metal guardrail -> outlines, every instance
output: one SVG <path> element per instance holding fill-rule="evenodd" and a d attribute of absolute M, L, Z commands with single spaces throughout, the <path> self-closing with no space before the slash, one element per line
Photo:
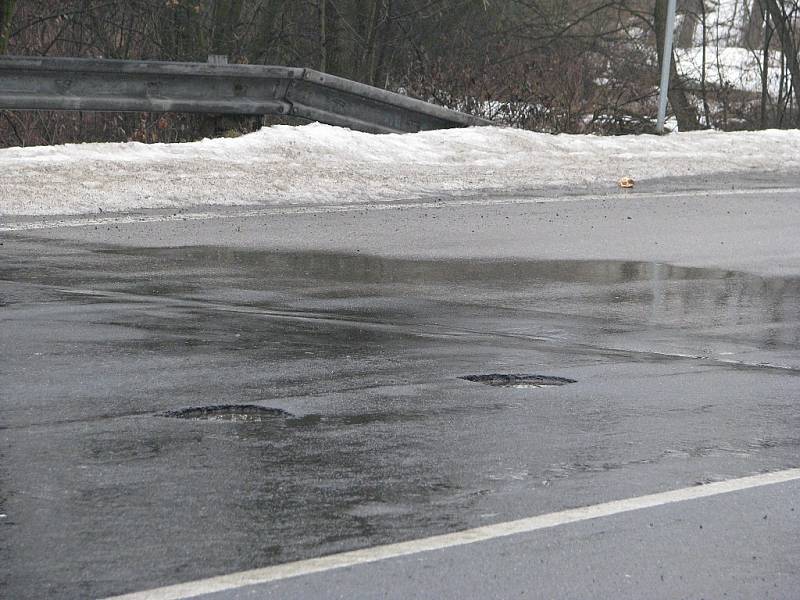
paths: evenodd
<path fill-rule="evenodd" d="M 0 57 L 0 109 L 31 110 L 55 110 L 184 112 L 251 115 L 285 115 L 376 133 L 397 133 L 446 128 L 488 125 L 488 121 L 408 97 L 309 69 L 273 66 L 229 65 L 217 60 L 206 63 L 191 63 L 43 57 L 7 57 Z"/>

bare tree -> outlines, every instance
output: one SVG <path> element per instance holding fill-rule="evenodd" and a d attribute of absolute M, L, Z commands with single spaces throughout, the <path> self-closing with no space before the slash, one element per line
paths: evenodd
<path fill-rule="evenodd" d="M 656 110 L 658 68 L 665 30 L 665 0 L 35 0 L 0 0 L 0 50 L 17 54 L 204 61 L 209 53 L 227 54 L 232 62 L 316 67 L 329 73 L 398 91 L 515 126 L 551 132 L 621 133 L 651 131 Z M 682 131 L 699 127 L 701 110 L 705 127 L 751 128 L 800 124 L 797 17 L 799 0 L 737 0 L 745 21 L 718 27 L 718 3 L 707 0 L 679 0 L 682 22 L 671 75 L 670 102 Z M 4 113 L 0 120 L 0 145 L 101 139 L 182 140 L 209 134 L 207 120 L 189 115 L 58 113 Z M 736 69 L 750 69 L 748 84 L 728 81 L 721 55 L 726 51 L 720 35 L 749 52 L 752 60 Z M 260 122 L 241 122 L 233 128 L 246 132 Z"/>
<path fill-rule="evenodd" d="M 0 0 L 0 54 L 6 54 L 8 43 L 10 36 L 13 16 L 15 12 L 16 0 Z"/>
<path fill-rule="evenodd" d="M 793 7 L 787 9 L 787 5 L 795 3 L 776 0 L 762 0 L 765 8 L 769 13 L 774 29 L 778 35 L 788 71 L 790 75 L 795 99 L 800 92 L 800 63 L 798 59 L 798 46 L 792 26 L 793 20 L 792 15 L 797 9 L 796 3 Z M 797 126 L 800 126 L 800 110 L 798 110 L 795 117 Z"/>

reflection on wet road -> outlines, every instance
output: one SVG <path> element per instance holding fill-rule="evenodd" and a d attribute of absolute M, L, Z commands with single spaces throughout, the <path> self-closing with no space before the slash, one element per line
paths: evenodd
<path fill-rule="evenodd" d="M 360 547 L 413 538 L 556 509 L 794 465 L 800 445 L 800 378 L 800 280 L 650 263 L 594 261 L 417 261 L 319 253 L 273 253 L 202 247 L 139 250 L 38 242 L 20 237 L 6 243 L 0 270 L 0 403 L 0 507 L 3 542 L 0 581 L 15 598 L 92 596 L 123 592 Z M 479 374 L 528 373 L 576 380 L 572 385 L 520 389 L 479 385 L 459 377 Z"/>

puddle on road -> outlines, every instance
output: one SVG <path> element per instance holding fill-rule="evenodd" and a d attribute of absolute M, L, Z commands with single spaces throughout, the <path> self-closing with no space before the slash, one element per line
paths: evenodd
<path fill-rule="evenodd" d="M 164 271 L 172 270 L 230 274 L 238 270 L 252 276 L 264 275 L 264 281 L 274 284 L 287 279 L 317 280 L 353 283 L 458 283 L 505 282 L 509 288 L 531 281 L 573 283 L 619 283 L 650 280 L 654 278 L 679 280 L 732 279 L 742 274 L 732 271 L 677 266 L 651 262 L 584 260 L 498 260 L 488 259 L 452 260 L 389 258 L 371 255 L 324 252 L 278 252 L 199 246 L 170 248 L 105 248 L 96 251 L 100 255 L 137 256 L 150 258 Z"/>
<path fill-rule="evenodd" d="M 782 365 L 800 342 L 800 278 L 762 277 L 736 271 L 675 266 L 656 262 L 555 260 L 441 260 L 388 258 L 366 255 L 317 252 L 278 252 L 201 246 L 172 248 L 131 248 L 105 247 L 53 258 L 46 255 L 29 271 L 14 272 L 13 281 L 33 281 L 77 289 L 118 291 L 125 288 L 142 297 L 183 298 L 208 303 L 208 310 L 200 306 L 155 310 L 139 316 L 132 325 L 150 332 L 154 344 L 221 345 L 240 315 L 231 313 L 224 322 L 220 308 L 229 306 L 288 311 L 289 317 L 336 318 L 350 325 L 338 329 L 298 324 L 292 328 L 264 323 L 241 332 L 230 345 L 238 350 L 259 349 L 269 342 L 290 355 L 329 356 L 361 350 L 373 356 L 397 339 L 399 333 L 358 327 L 360 323 L 402 323 L 411 327 L 436 323 L 457 332 L 509 330 L 527 335 L 534 328 L 557 340 L 571 336 L 625 348 L 627 340 L 608 342 L 608 337 L 628 337 L 631 332 L 645 332 L 646 340 L 633 339 L 632 348 L 648 348 L 656 342 L 658 351 L 703 355 L 748 355 L 753 349 L 778 351 L 775 360 Z M 114 303 L 113 297 L 95 298 L 73 294 L 69 301 Z M 315 330 L 315 342 L 309 350 L 306 330 Z M 766 357 L 749 355 L 746 360 L 757 362 Z"/>
<path fill-rule="evenodd" d="M 151 271 L 160 273 L 176 286 L 202 282 L 191 296 L 226 303 L 292 310 L 297 315 L 328 315 L 349 320 L 356 328 L 359 322 L 441 323 L 468 330 L 510 326 L 519 318 L 521 332 L 529 331 L 532 314 L 544 330 L 553 329 L 560 340 L 565 332 L 584 338 L 624 336 L 650 328 L 659 332 L 655 337 L 648 333 L 645 341 L 633 340 L 633 347 L 647 347 L 655 340 L 658 351 L 703 355 L 748 354 L 754 349 L 791 353 L 800 341 L 800 278 L 762 277 L 736 271 L 677 266 L 655 262 L 555 260 L 440 260 L 387 258 L 367 255 L 318 252 L 277 252 L 210 247 L 174 248 L 107 248 L 96 251 L 106 264 L 115 255 L 128 265 L 133 257 L 139 257 Z M 373 335 L 373 342 L 387 344 L 386 335 L 350 329 L 348 338 L 342 329 L 337 334 L 347 346 L 355 348 L 359 341 L 353 337 Z M 487 317 L 492 310 L 524 312 Z"/>
<path fill-rule="evenodd" d="M 307 287 L 333 283 L 342 289 L 358 284 L 411 284 L 426 286 L 458 284 L 471 286 L 478 290 L 488 288 L 509 291 L 577 283 L 596 290 L 608 303 L 641 302 L 651 304 L 674 299 L 675 305 L 707 312 L 715 307 L 758 305 L 766 310 L 797 309 L 800 305 L 800 278 L 761 277 L 737 271 L 678 266 L 654 262 L 599 260 L 443 260 L 387 258 L 369 255 L 316 252 L 276 252 L 207 247 L 182 247 L 178 248 L 117 248 L 97 250 L 97 255 L 107 264 L 108 255 L 126 257 L 137 256 L 148 259 L 148 267 L 171 279 L 168 287 L 163 281 L 150 284 L 159 295 L 199 288 L 196 283 L 179 281 L 185 277 L 200 274 L 205 278 L 225 277 L 225 283 L 237 283 L 243 288 L 256 290 L 293 289 L 300 283 Z M 320 291 L 320 298 L 336 298 L 330 288 Z"/>

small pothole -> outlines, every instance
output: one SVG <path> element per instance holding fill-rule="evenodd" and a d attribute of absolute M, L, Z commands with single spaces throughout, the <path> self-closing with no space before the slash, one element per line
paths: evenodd
<path fill-rule="evenodd" d="M 292 417 L 291 413 L 280 409 L 247 404 L 248 405 L 217 405 L 186 408 L 162 412 L 158 416 L 195 420 L 207 420 L 241 422 L 259 422 Z"/>
<path fill-rule="evenodd" d="M 504 374 L 495 373 L 491 374 L 486 374 L 470 375 L 459 377 L 461 379 L 486 385 L 497 387 L 505 387 L 521 389 L 534 388 L 541 388 L 561 386 L 572 383 L 576 383 L 576 380 L 560 377 L 531 374 Z"/>

